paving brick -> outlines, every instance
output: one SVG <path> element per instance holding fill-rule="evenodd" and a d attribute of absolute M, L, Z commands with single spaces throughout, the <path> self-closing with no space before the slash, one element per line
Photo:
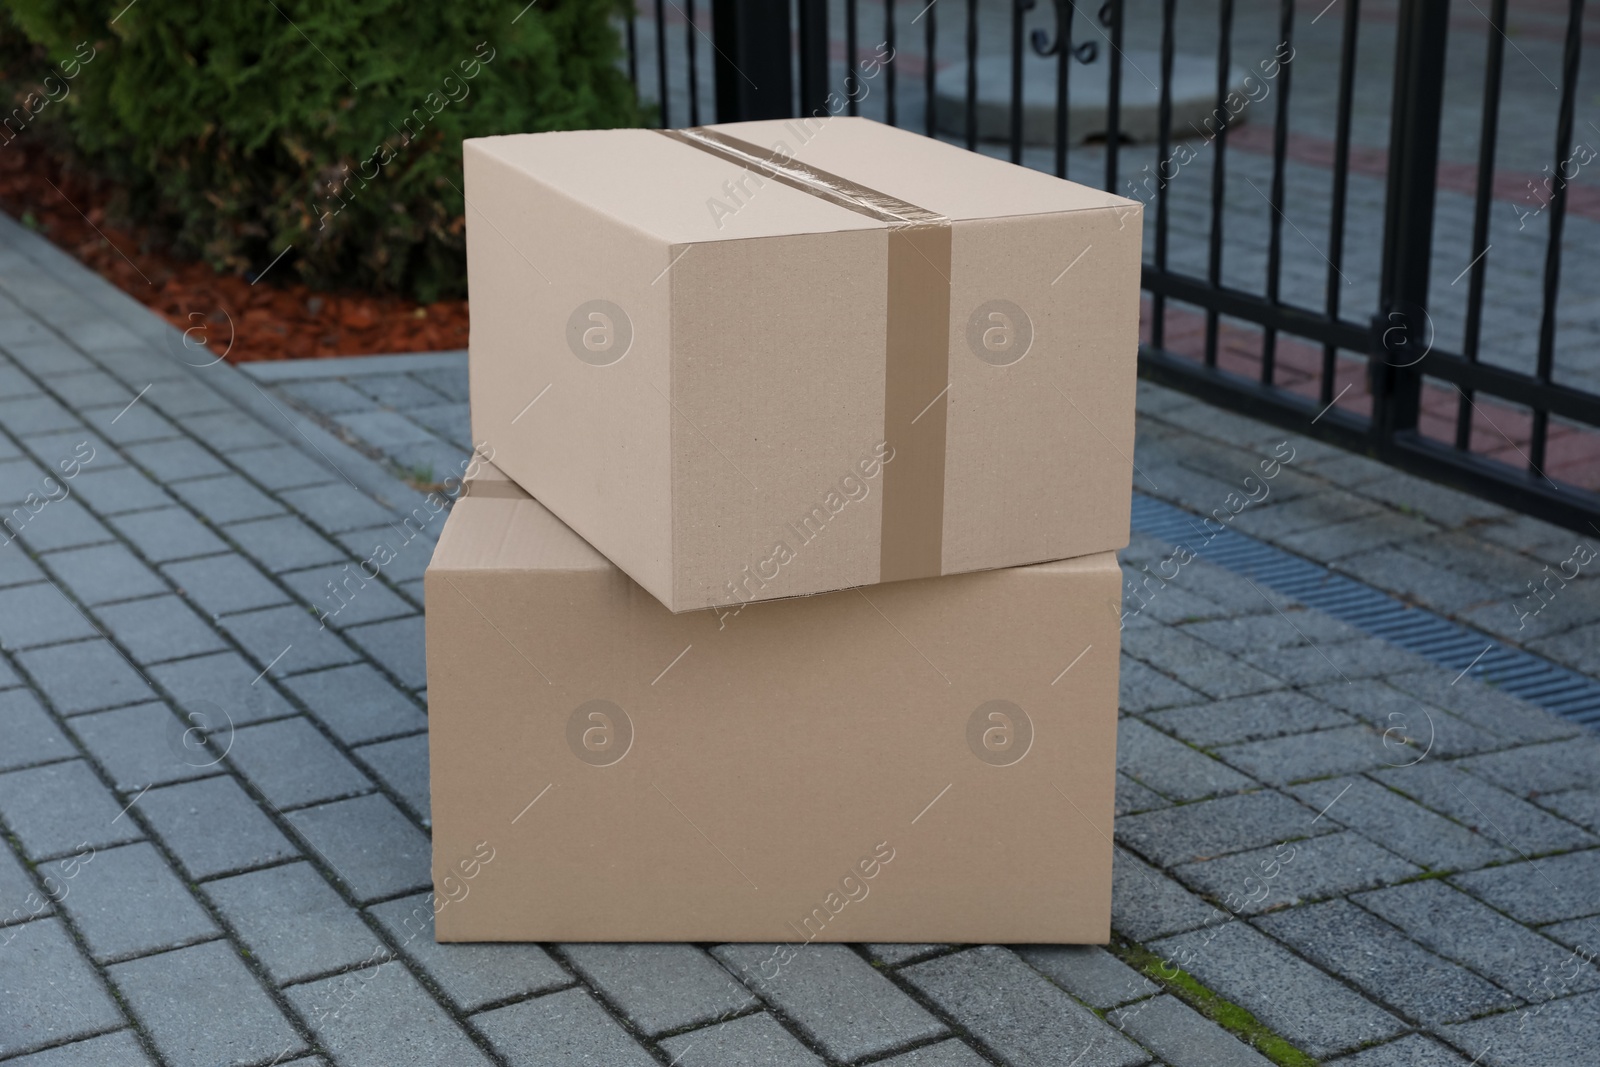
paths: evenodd
<path fill-rule="evenodd" d="M 1430 1027 L 1516 1006 L 1516 999 L 1484 979 L 1429 952 L 1380 919 L 1341 899 L 1266 915 L 1254 921 L 1256 926 L 1402 1015 Z"/>
<path fill-rule="evenodd" d="M 1016 951 L 1027 962 L 1083 1002 L 1096 1009 L 1109 1009 L 1158 991 L 1154 982 L 1130 968 L 1099 946 L 1021 946 Z"/>
<path fill-rule="evenodd" d="M 1231 911 L 1253 914 L 1305 900 L 1315 900 L 1394 883 L 1421 873 L 1421 869 L 1352 832 L 1344 831 L 1173 868 L 1174 875 L 1192 888 L 1222 901 Z"/>
<path fill-rule="evenodd" d="M 26 584 L 43 580 L 45 575 L 3 528 L 0 528 L 0 588 Z"/>
<path fill-rule="evenodd" d="M 342 482 L 327 485 L 286 491 L 280 494 L 282 500 L 314 525 L 325 532 L 333 534 L 380 525 L 394 518 L 391 512 Z"/>
<path fill-rule="evenodd" d="M 1355 680 L 1432 667 L 1431 662 L 1392 643 L 1377 637 L 1364 637 L 1360 640 L 1341 643 L 1260 651 L 1244 656 L 1243 660 L 1297 687 L 1338 682 L 1352 684 Z"/>
<path fill-rule="evenodd" d="M 1276 613 L 1193 623 L 1178 627 L 1182 633 L 1194 637 L 1236 656 L 1243 656 L 1266 650 L 1276 650 L 1296 647 L 1309 648 L 1308 641 L 1324 647 L 1341 642 L 1357 640 L 1364 636 L 1362 632 L 1322 612 L 1299 609 L 1286 612 L 1292 626 Z"/>
<path fill-rule="evenodd" d="M 147 394 L 147 400 L 166 414 L 175 418 L 231 409 L 232 405 L 219 394 L 191 378 L 162 383 Z"/>
<path fill-rule="evenodd" d="M 188 725 L 164 704 L 152 702 L 104 712 L 83 715 L 74 720 L 73 725 L 82 741 L 112 780 L 115 788 L 130 795 L 147 785 L 158 785 L 212 774 L 215 757 L 203 751 L 193 751 L 182 747 L 182 737 Z"/>
<path fill-rule="evenodd" d="M 1165 866 L 1242 851 L 1315 832 L 1311 824 L 1315 813 L 1274 791 L 1261 791 L 1125 817 L 1116 824 L 1117 839 Z"/>
<path fill-rule="evenodd" d="M 1592 676 L 1600 673 L 1600 623 L 1592 623 L 1560 635 L 1531 642 L 1528 646 L 1534 651 L 1550 659 Z"/>
<path fill-rule="evenodd" d="M 176 705 L 182 712 L 206 715 L 220 711 L 236 726 L 292 714 L 295 710 L 279 693 L 272 682 L 236 653 L 227 652 L 156 665 L 150 669 L 150 675 L 172 694 Z"/>
<path fill-rule="evenodd" d="M 192 609 L 176 596 L 170 595 L 103 606 L 96 609 L 95 614 L 112 637 L 122 645 L 137 663 L 147 664 L 224 650 L 228 645 Z"/>
<path fill-rule="evenodd" d="M 205 885 L 204 891 L 275 983 L 281 985 L 331 973 L 358 964 L 371 965 L 392 955 L 372 931 L 315 869 L 305 863 L 295 863 L 216 880 Z"/>
<path fill-rule="evenodd" d="M 1575 736 L 1582 732 L 1582 727 L 1469 677 L 1453 682 L 1444 670 L 1393 675 L 1386 680 L 1389 684 L 1446 710 L 1488 732 L 1525 743 Z"/>
<path fill-rule="evenodd" d="M 1258 1019 L 1314 1058 L 1324 1058 L 1399 1034 L 1408 1029 L 1406 1024 L 1242 922 L 1232 921 L 1208 930 L 1195 931 L 1156 942 L 1151 947 L 1216 993 L 1253 1013 Z"/>
<path fill-rule="evenodd" d="M 350 377 L 346 382 L 354 389 L 388 407 L 399 410 L 437 405 L 441 402 L 441 395 L 413 377 L 399 374 L 367 374 Z"/>
<path fill-rule="evenodd" d="M 336 415 L 351 412 L 376 410 L 377 406 L 372 399 L 342 381 L 335 379 L 314 379 L 284 383 L 277 390 L 293 399 L 297 406 L 325 415 Z"/>
<path fill-rule="evenodd" d="M 1535 923 L 1556 922 L 1600 913 L 1600 900 L 1593 889 L 1600 880 L 1600 850 L 1587 850 L 1451 876 L 1451 882 L 1496 908 L 1524 922 Z"/>
<path fill-rule="evenodd" d="M 173 505 L 174 499 L 155 482 L 131 467 L 124 466 L 103 470 L 86 470 L 73 480 L 72 487 L 91 508 L 102 516 L 107 516 Z"/>
<path fill-rule="evenodd" d="M 38 394 L 31 396 L 0 400 L 0 424 L 11 434 L 18 437 L 27 436 L 33 433 L 73 428 L 79 424 L 77 418 L 67 408 L 48 396 Z"/>
<path fill-rule="evenodd" d="M 182 593 L 208 614 L 214 616 L 272 606 L 289 602 L 288 596 L 245 559 L 231 554 L 198 559 L 167 565 L 162 570 Z"/>
<path fill-rule="evenodd" d="M 489 1067 L 491 1061 L 398 962 L 387 962 L 368 969 L 289 988 L 285 994 L 322 1044 L 342 1067 L 430 1067 L 440 1064 Z"/>
<path fill-rule="evenodd" d="M 148 791 L 138 802 L 139 811 L 192 880 L 257 867 L 299 855 L 298 851 L 267 817 L 232 777 L 223 775 Z"/>
<path fill-rule="evenodd" d="M 1181 684 L 1141 662 L 1125 655 L 1121 659 L 1119 682 L 1119 705 L 1123 711 L 1138 713 L 1172 706 L 1203 703 L 1208 699 L 1202 694 Z"/>
<path fill-rule="evenodd" d="M 1443 1028 L 1442 1035 L 1458 1048 L 1475 1054 L 1492 1067 L 1546 1067 L 1553 1064 L 1576 1064 L 1593 1057 L 1593 1050 L 1600 1041 L 1600 993 L 1590 993 L 1538 1006 L 1526 1012 L 1511 1012 Z"/>
<path fill-rule="evenodd" d="M 1524 1000 L 1539 1001 L 1566 994 L 1600 988 L 1600 970 L 1576 960 L 1566 950 L 1438 880 L 1428 880 L 1361 894 L 1352 900 L 1390 922 L 1427 948 L 1472 968 Z"/>
<path fill-rule="evenodd" d="M 153 596 L 171 591 L 166 582 L 121 544 L 105 544 L 49 554 L 41 558 L 53 577 L 83 603 L 93 605 L 114 601 Z"/>
<path fill-rule="evenodd" d="M 357 900 L 368 902 L 431 886 L 430 842 L 389 800 L 379 795 L 370 795 L 296 811 L 287 816 L 292 825 L 345 883 Z"/>
<path fill-rule="evenodd" d="M 1541 928 L 1540 933 L 1570 948 L 1585 951 L 1593 951 L 1588 947 L 1600 944 L 1600 916 L 1594 916 L 1589 918 L 1548 925 Z"/>
<path fill-rule="evenodd" d="M 94 958 L 101 962 L 147 954 L 218 936 L 220 932 L 154 848 L 146 842 L 96 850 L 88 861 L 76 856 L 52 862 L 44 867 L 67 888 L 61 902 L 77 927 Z"/>
<path fill-rule="evenodd" d="M 1246 790 L 1257 785 L 1252 779 L 1135 719 L 1125 718 L 1118 723 L 1117 762 L 1119 770 L 1166 795 L 1181 800 L 1191 800 Z"/>
<path fill-rule="evenodd" d="M 172 491 L 206 519 L 215 524 L 245 521 L 284 514 L 285 508 L 238 475 L 228 474 L 179 482 L 172 485 Z"/>
<path fill-rule="evenodd" d="M 1595 844 L 1595 836 L 1449 764 L 1424 762 L 1413 767 L 1378 772 L 1375 776 L 1380 782 L 1404 793 L 1516 852 L 1534 854 Z"/>
<path fill-rule="evenodd" d="M 122 815 L 123 803 L 102 785 L 88 764 L 80 759 L 0 774 L 0 814 L 29 857 L 34 860 L 71 853 L 86 844 L 95 848 L 140 839 L 143 835 L 134 819 Z"/>
<path fill-rule="evenodd" d="M 852 1061 L 942 1035 L 947 1029 L 846 945 L 811 945 L 801 947 L 792 960 L 771 976 L 762 965 L 778 946 L 724 945 L 713 950 L 713 954 L 835 1061 Z"/>
<path fill-rule="evenodd" d="M 1435 870 L 1469 869 L 1514 858 L 1514 854 L 1493 840 L 1430 811 L 1391 790 L 1360 776 L 1328 779 L 1295 787 L 1289 792 L 1333 822 L 1343 825 L 1413 862 Z"/>
<path fill-rule="evenodd" d="M 567 962 L 581 974 L 632 1024 L 650 1036 L 699 1025 L 756 1007 L 758 1001 L 732 979 L 726 970 L 695 946 L 680 944 L 574 944 L 561 947 Z"/>
<path fill-rule="evenodd" d="M 132 1030 L 124 1030 L 111 1034 L 62 1046 L 11 1061 L 11 1067 L 154 1067 Z"/>
<path fill-rule="evenodd" d="M 295 717 L 237 729 L 229 753 L 230 762 L 278 809 L 298 807 L 367 792 L 373 788 L 371 781 L 327 740 L 306 718 Z"/>
<path fill-rule="evenodd" d="M 238 411 L 217 411 L 205 414 L 187 416 L 181 420 L 188 432 L 216 450 L 252 449 L 281 443 L 283 438 L 252 418 L 240 418 Z"/>
<path fill-rule="evenodd" d="M 182 508 L 173 507 L 116 516 L 109 519 L 110 524 L 148 560 L 155 564 L 226 552 L 227 545 L 190 513 Z"/>
<path fill-rule="evenodd" d="M 25 342 L 7 344 L 6 350 L 17 363 L 36 375 L 55 375 L 86 372 L 96 369 L 94 364 L 81 353 L 53 335 L 43 333 L 44 327 L 35 322 L 31 321 L 26 325 L 37 328 L 42 332 Z"/>
<path fill-rule="evenodd" d="M 233 524 L 228 526 L 225 532 L 246 552 L 269 570 L 276 573 L 323 564 L 342 563 L 349 559 L 348 554 L 300 519 L 289 516 Z"/>
<path fill-rule="evenodd" d="M 55 496 L 61 494 L 58 487 L 43 485 L 46 475 L 45 470 L 30 460 L 20 458 L 0 462 L 0 504 L 15 505 L 23 503 L 30 495 L 42 497 L 54 487 Z"/>
<path fill-rule="evenodd" d="M 307 1047 L 227 942 L 215 941 L 114 965 L 108 969 L 112 982 L 170 1067 L 213 1067 L 218 1063 L 243 1064 L 266 1063 L 276 1056 L 284 1061 Z"/>
<path fill-rule="evenodd" d="M 89 424 L 108 439 L 120 445 L 159 440 L 176 436 L 181 432 L 161 414 L 141 402 L 129 408 L 119 405 L 84 410 L 84 417 Z"/>
<path fill-rule="evenodd" d="M 901 969 L 900 975 L 951 1017 L 975 1040 L 1004 1062 L 1046 1063 L 1092 1067 L 1107 1064 L 1132 1065 L 1148 1062 L 1146 1054 L 1009 951 L 995 946 L 985 946 Z"/>
<path fill-rule="evenodd" d="M 405 535 L 398 533 L 393 525 L 338 534 L 337 540 L 359 560 L 388 560 L 382 564 L 382 574 L 393 583 L 422 578 L 430 560 L 434 544 L 444 525 L 445 514 L 432 514 L 426 506 L 419 506 L 408 520 Z M 416 523 L 423 523 L 420 533 L 414 532 Z"/>
<path fill-rule="evenodd" d="M 1517 795 L 1526 797 L 1536 793 L 1553 793 L 1576 788 L 1600 788 L 1600 739 L 1589 734 L 1552 743 L 1522 747 L 1461 760 L 1454 765 L 1488 780 Z"/>
<path fill-rule="evenodd" d="M 341 480 L 336 472 L 321 464 L 297 448 L 288 445 L 277 444 L 268 446 L 228 452 L 227 459 L 257 483 L 272 491 L 276 491 L 328 483 Z"/>
<path fill-rule="evenodd" d="M 355 665 L 293 676 L 284 680 L 283 685 L 308 706 L 312 714 L 346 744 L 356 744 L 424 729 L 428 720 L 414 703 L 367 664 Z"/>
<path fill-rule="evenodd" d="M 95 518 L 76 500 L 67 499 L 49 504 L 18 530 L 18 536 L 31 551 L 40 553 L 111 541 L 111 532 Z"/>
<path fill-rule="evenodd" d="M 0 648 L 16 650 L 96 636 L 95 627 L 59 590 L 48 582 L 0 590 Z"/>
<path fill-rule="evenodd" d="M 369 656 L 389 671 L 404 685 L 416 689 L 426 685 L 425 638 L 423 617 L 419 614 L 400 619 L 356 627 L 346 631 L 348 637 Z"/>
<path fill-rule="evenodd" d="M 175 438 L 157 442 L 128 445 L 124 450 L 131 460 L 163 484 L 170 484 L 176 481 L 226 473 L 226 467 L 208 450 L 186 438 Z"/>
<path fill-rule="evenodd" d="M 1114 814 L 1118 817 L 1128 814 L 1169 806 L 1169 802 L 1163 797 L 1124 774 L 1119 772 L 1116 779 L 1114 806 Z"/>
<path fill-rule="evenodd" d="M 864 946 L 875 963 L 888 967 L 896 967 L 925 958 L 945 950 L 949 946 L 934 944 L 899 944 L 873 943 Z"/>
<path fill-rule="evenodd" d="M 1411 1034 L 1389 1043 L 1377 1046 L 1328 1062 L 1328 1067 L 1474 1067 L 1469 1061 L 1444 1045 L 1420 1034 Z"/>
<path fill-rule="evenodd" d="M 135 393 L 111 376 L 100 371 L 86 371 L 81 373 L 57 376 L 50 381 L 50 389 L 66 404 L 75 409 L 118 404 L 125 405 L 133 400 Z"/>
<path fill-rule="evenodd" d="M 1540 806 L 1588 829 L 1592 832 L 1600 832 L 1600 790 L 1580 790 L 1535 797 L 1536 801 Z"/>
<path fill-rule="evenodd" d="M 582 989 L 572 989 L 475 1015 L 472 1022 L 511 1067 L 585 1067 L 592 1064 L 604 1064 L 608 1067 L 653 1067 L 656 1061 Z M 780 1067 L 788 1060 L 760 1058 L 742 1062 L 770 1064 Z M 720 1047 L 701 1031 L 704 1051 Z M 730 1044 L 727 1051 L 754 1051 L 760 1047 Z M 686 1056 L 673 1061 L 687 1067 L 698 1061 Z M 781 1051 L 776 1043 L 761 1052 Z M 795 1061 L 812 1065 L 817 1060 Z"/>
<path fill-rule="evenodd" d="M 444 992 L 459 1011 L 474 1012 L 497 1002 L 548 992 L 574 984 L 574 979 L 537 944 L 488 943 L 440 944 L 434 938 L 434 896 L 427 892 L 375 905 L 368 910 L 396 942 L 401 952 Z"/>
<path fill-rule="evenodd" d="M 1361 679 L 1351 684 L 1338 683 L 1310 688 L 1308 693 L 1376 727 L 1390 738 L 1392 743 L 1407 743 L 1416 747 L 1417 755 L 1425 752 L 1430 756 L 1446 758 L 1486 751 L 1506 746 L 1507 740 L 1377 680 Z"/>
<path fill-rule="evenodd" d="M 673 1037 L 661 1042 L 661 1047 L 680 1067 L 712 1067 L 724 1064 L 760 1063 L 774 1067 L 812 1067 L 823 1062 L 787 1032 L 767 1013 L 759 1013 Z"/>
<path fill-rule="evenodd" d="M 0 736 L 5 738 L 5 745 L 0 747 L 0 772 L 62 759 L 78 754 L 31 692 L 23 689 L 0 690 Z"/>
<path fill-rule="evenodd" d="M 1219 758 L 1264 782 L 1276 785 L 1334 774 L 1344 774 L 1389 766 L 1403 766 L 1415 761 L 1421 752 L 1401 743 L 1392 743 L 1398 735 L 1385 736 L 1373 727 L 1362 724 L 1261 740 L 1217 748 L 1215 752 Z"/>
<path fill-rule="evenodd" d="M 1349 716 L 1322 702 L 1297 692 L 1282 690 L 1257 695 L 1158 712 L 1147 716 L 1147 720 L 1161 729 L 1204 748 L 1230 743 L 1250 741 L 1348 725 L 1353 721 Z"/>
<path fill-rule="evenodd" d="M 125 1026 L 124 1017 L 87 961 L 81 956 L 60 920 L 46 917 L 0 933 L 0 952 L 5 962 L 0 975 L 0 1058 L 77 1037 L 84 1037 Z"/>
<path fill-rule="evenodd" d="M 1136 627 L 1123 632 L 1123 649 L 1129 654 L 1176 677 L 1178 681 L 1213 698 L 1224 699 L 1283 688 L 1282 681 L 1219 652 L 1213 647 L 1166 627 Z"/>
<path fill-rule="evenodd" d="M 886 1067 L 986 1067 L 989 1062 L 957 1039 L 952 1039 L 918 1049 L 878 1062 Z"/>
<path fill-rule="evenodd" d="M 288 672 L 299 672 L 356 661 L 358 657 L 333 631 L 319 628 L 317 621 L 306 609 L 296 606 L 282 606 L 226 617 L 219 623 L 263 669 L 271 665 L 275 676 Z"/>
<path fill-rule="evenodd" d="M 123 656 L 105 640 L 96 640 L 60 645 L 19 653 L 18 660 L 35 684 L 61 713 L 68 715 L 126 704 L 150 697 L 150 688 Z"/>
<path fill-rule="evenodd" d="M 1114 1014 L 1114 1020 L 1124 1027 L 1125 1031 L 1173 1067 L 1268 1067 L 1272 1062 L 1174 997 L 1163 994 Z"/>
<path fill-rule="evenodd" d="M 320 620 L 327 625 L 341 629 L 349 626 L 412 614 L 415 609 L 396 595 L 380 580 L 368 577 L 356 564 L 347 563 L 341 566 L 330 566 L 283 574 L 283 580 L 307 604 L 315 610 Z"/>
<path fill-rule="evenodd" d="M 1157 937 L 1200 927 L 1215 913 L 1214 909 L 1164 874 L 1119 847 L 1113 854 L 1112 926 L 1118 932 L 1136 941 L 1145 942 Z"/>
<path fill-rule="evenodd" d="M 409 737 L 363 746 L 355 751 L 356 757 L 387 786 L 396 793 L 411 812 L 425 824 L 431 824 L 431 802 L 429 784 L 428 741 L 426 734 Z"/>
<path fill-rule="evenodd" d="M 0 848 L 0 927 L 28 921 L 53 910 L 47 895 L 41 892 L 19 857 L 9 848 Z M 11 933 L 0 933 L 0 951 L 4 948 Z"/>

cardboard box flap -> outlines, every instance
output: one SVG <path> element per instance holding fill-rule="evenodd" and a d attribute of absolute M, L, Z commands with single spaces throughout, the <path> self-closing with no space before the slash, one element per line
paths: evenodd
<path fill-rule="evenodd" d="M 767 120 L 719 124 L 710 128 L 773 151 L 789 153 L 803 163 L 829 171 L 957 221 L 1110 208 L 1141 209 L 1135 201 L 904 130 L 861 118 L 838 116 L 820 119 Z"/>
<path fill-rule="evenodd" d="M 581 131 L 495 136 L 465 140 L 463 150 L 497 162 L 581 205 L 669 244 L 751 239 L 793 234 L 882 229 L 886 224 L 774 181 L 758 179 L 731 163 L 661 135 L 657 130 Z M 744 209 L 752 200 L 760 209 Z"/>
<path fill-rule="evenodd" d="M 499 571 L 516 570 L 571 571 L 612 570 L 611 562 L 530 496 L 515 497 L 469 497 L 457 501 L 454 510 L 468 509 L 474 519 L 448 524 L 440 538 L 428 567 L 432 571 Z"/>

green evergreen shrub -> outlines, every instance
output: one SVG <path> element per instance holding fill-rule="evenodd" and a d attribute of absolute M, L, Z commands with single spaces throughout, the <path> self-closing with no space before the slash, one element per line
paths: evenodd
<path fill-rule="evenodd" d="M 319 287 L 404 293 L 425 300 L 465 294 L 461 142 L 465 136 L 638 124 L 640 117 L 631 87 L 618 65 L 621 46 L 614 21 L 620 0 L 541 0 L 523 9 L 511 2 L 408 3 L 403 0 L 142 0 L 0 0 L 0 33 L 12 22 L 52 61 L 88 55 L 62 94 L 37 116 L 62 125 L 79 160 L 127 193 L 118 213 L 168 232 L 177 253 L 202 257 L 223 272 L 261 271 L 289 245 L 295 250 L 275 268 Z M 0 59 L 28 53 L 14 42 L 0 46 Z M 12 111 L 26 102 L 15 91 L 5 104 Z M 16 61 L 5 74 L 28 77 Z M 0 123 L 0 152 L 11 130 Z"/>

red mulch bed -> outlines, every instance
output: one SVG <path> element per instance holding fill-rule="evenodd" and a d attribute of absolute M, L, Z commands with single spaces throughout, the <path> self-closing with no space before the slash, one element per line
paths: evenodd
<path fill-rule="evenodd" d="M 408 300 L 357 293 L 317 291 L 294 281 L 282 262 L 254 286 L 243 277 L 220 275 L 203 263 L 180 259 L 165 251 L 157 233 L 138 228 L 108 225 L 103 207 L 111 191 L 64 166 L 39 144 L 20 138 L 0 154 L 0 209 L 37 231 L 182 330 L 205 324 L 207 341 L 213 352 L 227 351 L 231 362 L 458 349 L 466 347 L 469 330 L 466 300 L 444 301 L 424 306 Z"/>

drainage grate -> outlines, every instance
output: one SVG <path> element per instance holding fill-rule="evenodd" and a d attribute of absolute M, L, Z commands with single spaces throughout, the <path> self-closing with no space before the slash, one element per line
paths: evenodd
<path fill-rule="evenodd" d="M 1197 556 L 1317 609 L 1370 634 L 1377 636 L 1452 670 L 1472 674 L 1509 693 L 1569 719 L 1600 728 L 1600 682 L 1423 609 L 1411 606 L 1380 590 L 1229 528 L 1213 534 L 1195 514 L 1137 492 L 1133 494 L 1132 527 L 1141 533 L 1172 543 L 1187 545 Z"/>

